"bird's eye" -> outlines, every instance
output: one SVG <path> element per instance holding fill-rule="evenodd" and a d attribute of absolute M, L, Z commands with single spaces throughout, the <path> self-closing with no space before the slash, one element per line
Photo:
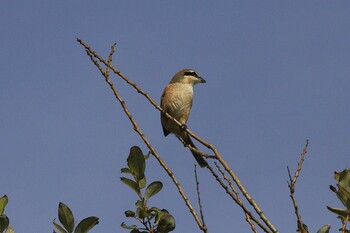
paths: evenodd
<path fill-rule="evenodd" d="M 190 76 L 198 77 L 198 74 L 196 72 L 192 71 L 187 71 L 189 72 L 185 72 L 185 75 Z"/>

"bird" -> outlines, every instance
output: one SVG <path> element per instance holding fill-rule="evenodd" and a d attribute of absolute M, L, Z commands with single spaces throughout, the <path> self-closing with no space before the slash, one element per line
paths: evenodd
<path fill-rule="evenodd" d="M 161 108 L 165 111 L 161 112 L 161 121 L 163 132 L 165 137 L 171 133 L 182 139 L 185 143 L 193 148 L 197 148 L 194 144 L 187 132 L 184 129 L 189 117 L 193 101 L 193 89 L 194 85 L 201 83 L 207 83 L 195 70 L 191 69 L 184 69 L 177 72 L 173 77 L 169 83 L 165 88 L 162 94 L 161 99 Z M 191 150 L 193 155 L 200 167 L 205 167 L 209 165 L 203 157 L 202 157 L 200 153 Z M 181 127 L 172 120 L 166 117 L 164 113 L 165 112 L 169 114 L 183 125 L 184 127 Z"/>

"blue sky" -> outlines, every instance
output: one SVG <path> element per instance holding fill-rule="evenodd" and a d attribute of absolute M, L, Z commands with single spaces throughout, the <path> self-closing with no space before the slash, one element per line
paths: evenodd
<path fill-rule="evenodd" d="M 310 140 L 309 152 L 296 187 L 296 196 L 303 219 L 313 233 L 323 224 L 331 223 L 334 231 L 340 226 L 336 218 L 326 210 L 326 205 L 341 206 L 328 187 L 333 181 L 333 171 L 349 167 L 350 135 L 349 119 L 350 79 L 350 3 L 346 1 L 168 1 L 15 1 L 3 0 L 0 9 L 0 78 L 0 156 L 1 160 L 0 195 L 7 194 L 10 200 L 6 211 L 16 232 L 49 232 L 53 230 L 52 221 L 57 215 L 57 205 L 61 201 L 69 205 L 78 219 L 93 215 L 100 217 L 100 223 L 92 232 L 124 232 L 119 226 L 125 219 L 123 212 L 133 207 L 137 196 L 119 181 L 120 169 L 125 166 L 130 146 L 137 145 L 147 151 L 106 84 L 81 47 L 75 40 L 80 37 L 98 52 L 106 57 L 113 42 L 118 44 L 113 64 L 154 98 L 159 101 L 162 90 L 176 72 L 183 68 L 194 68 L 207 80 L 206 84 L 196 86 L 194 104 L 188 126 L 191 130 L 216 146 L 269 218 L 281 232 L 295 232 L 296 223 L 287 185 L 287 164 L 294 171 L 306 139 Z M 119 79 L 114 77 L 114 82 L 143 131 L 179 179 L 192 202 L 196 205 L 192 156 L 173 136 L 163 137 L 158 112 L 141 96 Z M 206 170 L 202 168 L 199 172 L 206 222 L 210 232 L 236 231 L 243 232 L 250 231 L 239 208 L 233 204 Z M 165 189 L 149 204 L 170 210 L 177 222 L 176 232 L 200 232 L 165 172 L 152 157 L 147 164 L 148 180 L 162 180 Z"/>

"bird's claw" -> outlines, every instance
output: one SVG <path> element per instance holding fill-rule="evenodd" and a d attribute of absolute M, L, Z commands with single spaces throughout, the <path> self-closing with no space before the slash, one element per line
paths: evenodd
<path fill-rule="evenodd" d="M 184 131 L 187 129 L 187 125 L 185 124 L 184 124 L 180 126 L 180 129 Z"/>

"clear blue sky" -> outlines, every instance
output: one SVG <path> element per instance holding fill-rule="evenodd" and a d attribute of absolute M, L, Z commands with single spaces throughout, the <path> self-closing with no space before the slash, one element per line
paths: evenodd
<path fill-rule="evenodd" d="M 311 231 L 315 232 L 322 224 L 331 223 L 334 233 L 339 227 L 338 219 L 326 210 L 326 205 L 341 206 L 327 186 L 333 183 L 333 172 L 349 166 L 350 142 L 349 110 L 350 88 L 350 1 L 340 1 L 126 1 L 17 1 L 3 0 L 0 5 L 0 78 L 0 162 L 1 166 L 0 195 L 8 194 L 10 201 L 6 211 L 16 232 L 52 232 L 52 221 L 57 215 L 57 205 L 61 201 L 69 205 L 78 219 L 92 215 L 100 216 L 100 224 L 91 232 L 124 232 L 119 226 L 125 219 L 123 211 L 133 207 L 137 196 L 119 181 L 120 169 L 125 166 L 130 146 L 138 145 L 147 152 L 108 87 L 81 47 L 76 41 L 76 36 L 81 38 L 106 57 L 112 42 L 118 43 L 113 64 L 157 100 L 171 77 L 181 68 L 194 68 L 207 80 L 206 84 L 196 86 L 194 104 L 188 125 L 191 130 L 215 145 L 280 232 L 295 232 L 296 223 L 287 187 L 287 164 L 294 171 L 306 139 L 310 139 L 310 147 L 296 191 L 302 217 Z M 192 202 L 196 205 L 192 156 L 172 135 L 164 139 L 159 119 L 159 112 L 117 77 L 114 81 L 143 131 L 175 173 Z M 244 220 L 241 210 L 230 201 L 206 170 L 202 169 L 199 173 L 206 221 L 211 233 L 228 231 L 249 232 L 249 227 Z M 177 232 L 200 232 L 174 186 L 155 160 L 150 158 L 147 171 L 149 181 L 162 180 L 165 189 L 149 204 L 168 209 L 177 220 Z"/>

